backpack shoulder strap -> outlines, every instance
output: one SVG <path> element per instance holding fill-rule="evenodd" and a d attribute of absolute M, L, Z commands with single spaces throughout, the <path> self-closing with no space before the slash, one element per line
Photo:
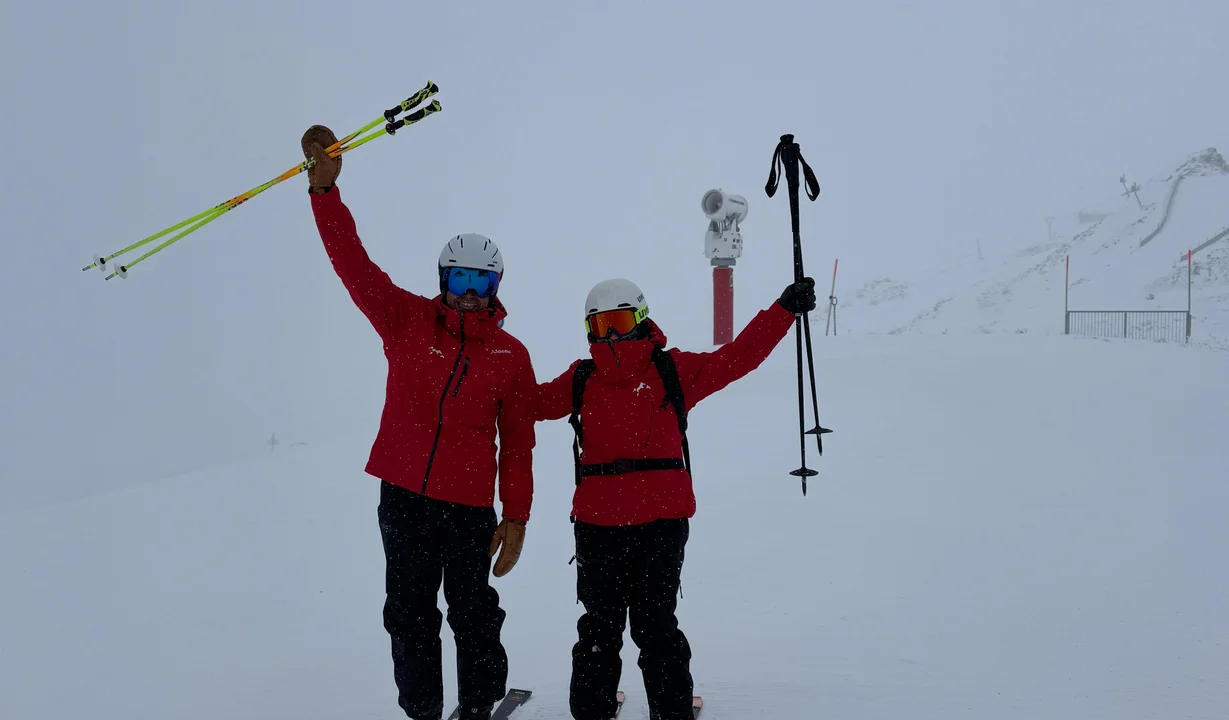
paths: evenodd
<path fill-rule="evenodd" d="M 659 347 L 655 347 L 651 356 L 653 362 L 657 369 L 665 391 L 665 401 L 673 406 L 676 413 L 679 429 L 682 439 L 682 446 L 686 470 L 690 474 L 690 466 L 689 447 L 686 433 L 687 429 L 687 412 L 681 384 L 673 356 L 667 351 Z"/>
<path fill-rule="evenodd" d="M 573 446 L 577 486 L 581 483 L 580 445 L 583 441 L 583 433 L 580 418 L 581 408 L 585 387 L 588 379 L 595 369 L 595 362 L 591 358 L 582 360 L 578 364 L 573 374 L 572 391 L 572 402 L 569 423 L 573 428 L 575 436 Z"/>
<path fill-rule="evenodd" d="M 683 396 L 681 383 L 674 360 L 669 352 L 659 347 L 655 347 L 651 356 L 653 362 L 657 369 L 665 390 L 665 400 L 674 407 L 678 420 L 680 432 L 685 433 L 687 426 L 687 414 Z"/>

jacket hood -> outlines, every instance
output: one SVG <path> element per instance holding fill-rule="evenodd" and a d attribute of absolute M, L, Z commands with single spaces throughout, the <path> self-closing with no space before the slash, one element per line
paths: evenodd
<path fill-rule="evenodd" d="M 496 296 L 488 308 L 476 312 L 464 313 L 464 335 L 467 340 L 479 339 L 484 340 L 500 330 L 500 324 L 507 315 L 507 310 Z M 452 336 L 461 337 L 463 313 L 445 304 L 442 295 L 436 295 L 433 299 L 437 315 L 437 320 Z"/>
<path fill-rule="evenodd" d="M 667 337 L 652 319 L 643 321 L 650 331 L 647 339 L 590 343 L 589 348 L 590 356 L 595 364 L 595 374 L 605 380 L 614 381 L 637 376 L 645 372 L 652 363 L 651 358 L 654 347 L 666 347 Z"/>

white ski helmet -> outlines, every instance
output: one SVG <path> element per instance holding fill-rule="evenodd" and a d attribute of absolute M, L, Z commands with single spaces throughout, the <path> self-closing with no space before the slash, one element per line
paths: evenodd
<path fill-rule="evenodd" d="M 498 247 L 491 239 L 483 235 L 474 233 L 464 233 L 452 237 L 441 251 L 438 262 L 440 271 L 447 267 L 453 266 L 474 269 L 492 270 L 502 277 L 504 269 L 502 257 Z"/>
<path fill-rule="evenodd" d="M 624 278 L 604 280 L 596 284 L 589 293 L 585 302 L 585 317 L 596 313 L 619 309 L 631 309 L 637 311 L 637 323 L 648 317 L 648 308 L 643 291 L 634 283 Z"/>

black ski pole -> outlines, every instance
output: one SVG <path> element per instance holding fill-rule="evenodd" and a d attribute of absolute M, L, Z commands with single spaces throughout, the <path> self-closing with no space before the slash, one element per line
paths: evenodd
<path fill-rule="evenodd" d="M 792 226 L 796 269 L 796 274 L 800 280 L 804 275 L 802 267 L 802 255 L 799 224 L 798 195 L 799 180 L 797 166 L 801 165 L 807 185 L 808 198 L 813 201 L 819 196 L 820 189 L 814 173 L 801 154 L 799 145 L 793 141 L 793 135 L 782 136 L 782 143 L 786 145 L 783 154 L 786 170 L 787 183 L 791 197 Z M 817 425 L 805 433 L 816 435 L 818 453 L 822 456 L 822 435 L 833 431 L 820 425 L 817 392 L 815 377 L 811 331 L 808 314 L 804 313 L 801 325 L 805 338 L 807 360 L 813 407 Z"/>
<path fill-rule="evenodd" d="M 801 466 L 789 474 L 801 478 L 802 492 L 806 495 L 806 478 L 817 475 L 818 471 L 806 467 L 805 437 L 808 433 L 816 435 L 819 455 L 823 455 L 821 435 L 833 431 L 819 424 L 818 402 L 815 381 L 812 345 L 808 312 L 803 312 L 795 321 L 798 378 Z M 768 197 L 774 197 L 779 182 L 778 167 L 783 166 L 790 203 L 795 283 L 801 281 L 805 276 L 801 246 L 799 208 L 799 165 L 801 165 L 807 186 L 808 198 L 814 202 L 821 191 L 813 172 L 802 156 L 799 147 L 792 134 L 782 135 L 773 157 L 769 178 L 765 188 Z M 805 430 L 805 419 L 802 359 L 804 335 L 812 398 L 816 424 L 812 430 Z"/>

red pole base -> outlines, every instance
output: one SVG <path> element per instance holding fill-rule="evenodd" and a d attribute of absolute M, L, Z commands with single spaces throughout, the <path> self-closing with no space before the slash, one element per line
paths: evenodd
<path fill-rule="evenodd" d="M 733 267 L 713 267 L 713 344 L 719 346 L 733 341 Z"/>

